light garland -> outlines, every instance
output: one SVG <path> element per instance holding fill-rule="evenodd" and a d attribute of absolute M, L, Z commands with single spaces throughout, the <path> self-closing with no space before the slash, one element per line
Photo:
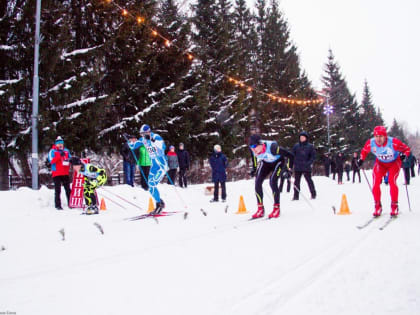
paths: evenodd
<path fill-rule="evenodd" d="M 314 99 L 299 99 L 287 97 L 283 97 L 275 96 L 274 94 L 265 92 L 258 89 L 249 85 L 246 85 L 243 80 L 237 80 L 215 69 L 211 68 L 214 71 L 225 77 L 228 81 L 240 87 L 245 89 L 249 93 L 255 92 L 266 96 L 271 100 L 275 102 L 286 104 L 297 105 L 304 105 L 304 106 L 321 104 L 325 101 L 321 97 Z M 130 17 L 136 20 L 139 25 L 142 25 L 147 28 L 151 31 L 151 35 L 155 37 L 160 37 L 164 41 L 164 45 L 168 48 L 172 46 L 176 47 L 180 51 L 191 61 L 198 59 L 187 50 L 181 48 L 175 44 L 170 40 L 159 33 L 154 29 L 150 27 L 145 24 L 145 18 L 140 16 L 136 16 L 131 13 L 126 9 L 122 7 L 118 4 L 112 0 L 104 0 L 108 4 L 112 4 L 121 10 L 122 16 L 126 17 Z"/>

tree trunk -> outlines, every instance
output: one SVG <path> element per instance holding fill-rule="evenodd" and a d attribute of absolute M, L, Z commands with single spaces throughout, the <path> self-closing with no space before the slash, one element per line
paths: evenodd
<path fill-rule="evenodd" d="M 0 150 L 0 191 L 9 190 L 9 184 L 8 173 L 9 169 L 8 164 L 9 166 L 8 156 L 8 152 L 6 151 Z"/>

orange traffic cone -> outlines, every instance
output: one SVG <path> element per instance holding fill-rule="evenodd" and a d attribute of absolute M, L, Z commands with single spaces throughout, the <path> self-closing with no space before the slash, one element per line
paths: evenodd
<path fill-rule="evenodd" d="M 237 210 L 236 214 L 243 214 L 248 213 L 248 212 L 245 205 L 244 200 L 242 194 L 240 197 L 238 211 Z"/>
<path fill-rule="evenodd" d="M 153 201 L 153 200 L 150 196 L 149 200 L 148 211 L 148 213 L 152 212 L 155 208 Z"/>
<path fill-rule="evenodd" d="M 106 207 L 104 198 L 101 198 L 100 209 L 101 210 L 106 210 Z"/>
<path fill-rule="evenodd" d="M 350 212 L 346 196 L 347 195 L 343 194 L 339 213 L 337 214 L 340 215 L 347 215 L 352 213 Z"/>

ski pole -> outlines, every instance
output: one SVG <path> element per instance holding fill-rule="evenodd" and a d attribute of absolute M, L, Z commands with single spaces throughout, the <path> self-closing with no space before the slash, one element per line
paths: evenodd
<path fill-rule="evenodd" d="M 136 164 L 138 167 L 145 181 L 148 182 L 148 180 L 145 175 L 140 165 L 139 164 L 138 160 L 134 152 L 129 145 L 129 148 L 136 162 Z M 129 140 L 126 134 L 124 132 L 123 136 L 127 142 L 128 145 Z"/>
<path fill-rule="evenodd" d="M 184 207 L 186 210 L 187 213 L 188 211 L 188 204 L 184 201 L 175 185 L 168 173 L 169 172 L 165 171 L 167 177 L 174 189 L 179 199 L 184 203 Z"/>
<path fill-rule="evenodd" d="M 293 186 L 304 198 L 305 202 L 309 205 L 312 210 L 316 210 L 315 209 L 312 205 L 309 200 L 305 195 L 306 194 L 302 193 L 300 189 L 296 186 L 294 180 L 293 182 Z"/>
<path fill-rule="evenodd" d="M 103 187 L 102 186 L 102 190 L 106 191 L 106 192 L 111 194 L 115 196 L 129 204 L 143 211 L 145 209 L 143 209 L 139 206 L 129 201 L 122 197 L 117 194 L 114 193 L 109 190 L 108 190 Z"/>
<path fill-rule="evenodd" d="M 115 201 L 108 197 L 104 195 L 102 196 L 107 199 L 113 203 L 124 209 L 126 209 L 124 206 Z"/>
<path fill-rule="evenodd" d="M 411 208 L 411 206 L 409 196 L 407 184 L 407 180 L 405 176 L 405 172 L 404 174 L 404 178 L 406 191 L 407 199 L 410 213 L 412 211 Z"/>
<path fill-rule="evenodd" d="M 373 191 L 370 183 L 368 179 L 364 169 L 362 167 L 362 171 L 364 175 L 366 181 L 369 187 L 372 194 L 373 194 Z"/>

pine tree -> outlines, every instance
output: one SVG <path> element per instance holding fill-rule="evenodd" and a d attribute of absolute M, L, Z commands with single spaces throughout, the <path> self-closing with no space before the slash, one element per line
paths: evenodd
<path fill-rule="evenodd" d="M 341 73 L 340 67 L 336 61 L 331 50 L 329 50 L 328 61 L 325 65 L 325 74 L 322 78 L 324 86 L 324 90 L 327 91 L 329 104 L 334 107 L 334 113 L 330 117 L 331 140 L 330 149 L 339 151 L 340 152 L 352 152 L 359 148 L 360 144 L 358 141 L 358 131 L 357 122 L 360 120 L 358 110 L 358 106 L 354 95 L 350 93 L 346 82 Z"/>
<path fill-rule="evenodd" d="M 380 125 L 384 125 L 384 122 L 381 116 L 379 111 L 377 111 L 373 102 L 372 97 L 369 86 L 367 80 L 365 80 L 364 84 L 362 100 L 359 108 L 360 118 L 361 121 L 359 131 L 361 142 L 363 139 L 367 139 L 372 136 L 372 134 L 374 127 Z"/>
<path fill-rule="evenodd" d="M 406 135 L 401 125 L 397 122 L 395 118 L 394 117 L 392 125 L 388 132 L 388 134 L 389 136 L 397 138 L 403 142 L 407 144 L 408 143 Z"/>

